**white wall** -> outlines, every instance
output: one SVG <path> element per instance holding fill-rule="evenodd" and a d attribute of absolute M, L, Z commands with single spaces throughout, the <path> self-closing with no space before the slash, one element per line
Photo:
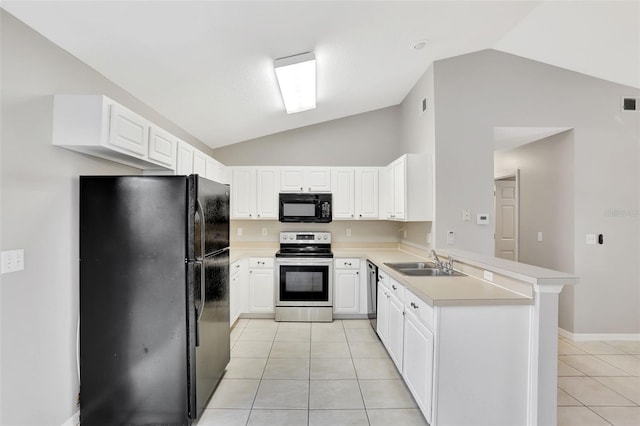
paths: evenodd
<path fill-rule="evenodd" d="M 640 217 L 638 211 L 640 188 L 638 176 L 640 169 L 639 153 L 640 115 L 636 112 L 621 112 L 620 101 L 621 96 L 640 96 L 639 90 L 492 50 L 487 50 L 436 62 L 434 66 L 436 117 L 436 240 L 440 246 L 448 229 L 456 230 L 456 247 L 492 255 L 493 227 L 465 226 L 461 218 L 461 210 L 468 207 L 473 212 L 493 212 L 493 131 L 493 126 L 574 127 L 574 233 L 575 273 L 582 278 L 574 293 L 574 333 L 640 333 L 639 248 Z M 586 233 L 604 233 L 605 245 L 585 245 Z"/>
<path fill-rule="evenodd" d="M 92 69 L 51 43 L 4 11 L 0 10 L 1 27 L 1 156 L 1 250 L 23 248 L 25 252 L 25 271 L 2 275 L 0 288 L 1 348 L 1 396 L 0 423 L 4 425 L 61 425 L 77 410 L 78 383 L 76 369 L 76 331 L 78 306 L 78 176 L 85 174 L 140 174 L 139 170 L 51 146 L 52 110 L 52 94 L 59 93 L 104 94 L 118 101 L 210 154 L 205 146 Z"/>
<path fill-rule="evenodd" d="M 254 165 L 289 166 L 306 165 L 329 166 L 384 166 L 402 154 L 401 150 L 400 111 L 398 106 L 386 108 L 288 131 L 220 148 L 213 151 L 214 157 L 226 165 Z"/>
<path fill-rule="evenodd" d="M 519 261 L 525 263 L 569 273 L 574 273 L 574 202 L 573 131 L 568 131 L 512 149 L 494 152 L 494 170 L 496 175 L 506 171 L 519 169 Z M 559 326 L 566 330 L 573 330 L 574 308 L 574 286 L 566 286 L 560 296 Z M 538 232 L 542 232 L 543 240 L 538 242 L 537 236 Z"/>

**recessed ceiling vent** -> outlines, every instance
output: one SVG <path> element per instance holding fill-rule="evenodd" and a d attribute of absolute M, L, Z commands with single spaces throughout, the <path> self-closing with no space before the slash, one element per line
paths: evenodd
<path fill-rule="evenodd" d="M 622 110 L 625 111 L 636 111 L 640 110 L 640 98 L 636 97 L 623 97 L 622 100 Z"/>

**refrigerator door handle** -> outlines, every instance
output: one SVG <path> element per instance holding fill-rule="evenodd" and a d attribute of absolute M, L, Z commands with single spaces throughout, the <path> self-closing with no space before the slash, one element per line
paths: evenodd
<path fill-rule="evenodd" d="M 197 211 L 200 216 L 201 221 L 200 234 L 200 249 L 199 258 L 202 259 L 202 266 L 200 270 L 201 277 L 200 281 L 201 283 L 200 290 L 201 292 L 200 297 L 201 303 L 199 309 L 199 313 L 197 317 L 197 321 L 199 322 L 203 312 L 204 312 L 204 306 L 206 302 L 205 295 L 206 297 L 205 272 L 205 268 L 204 266 L 206 238 L 205 231 L 206 225 L 206 221 L 203 208 L 199 200 L 196 200 L 196 205 Z M 196 340 L 198 341 L 198 337 Z"/>

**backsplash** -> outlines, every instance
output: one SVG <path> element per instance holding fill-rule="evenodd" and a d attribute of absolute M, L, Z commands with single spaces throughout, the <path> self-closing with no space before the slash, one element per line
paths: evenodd
<path fill-rule="evenodd" d="M 425 236 L 431 229 L 431 222 L 424 222 L 406 223 L 387 221 L 336 221 L 326 224 L 292 223 L 283 223 L 272 220 L 232 220 L 230 224 L 230 242 L 270 242 L 279 243 L 279 231 L 328 231 L 332 233 L 332 241 L 336 243 L 391 243 L 408 242 L 412 244 L 427 247 Z M 404 230 L 407 230 L 407 238 L 404 237 Z M 242 235 L 238 235 L 240 229 Z"/>

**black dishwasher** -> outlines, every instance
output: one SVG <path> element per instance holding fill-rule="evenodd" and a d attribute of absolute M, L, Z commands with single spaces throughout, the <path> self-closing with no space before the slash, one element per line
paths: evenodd
<path fill-rule="evenodd" d="M 378 272 L 378 268 L 375 264 L 368 260 L 367 261 L 367 274 L 368 296 L 368 316 L 370 320 L 371 325 L 374 331 L 377 331 L 377 292 Z"/>

